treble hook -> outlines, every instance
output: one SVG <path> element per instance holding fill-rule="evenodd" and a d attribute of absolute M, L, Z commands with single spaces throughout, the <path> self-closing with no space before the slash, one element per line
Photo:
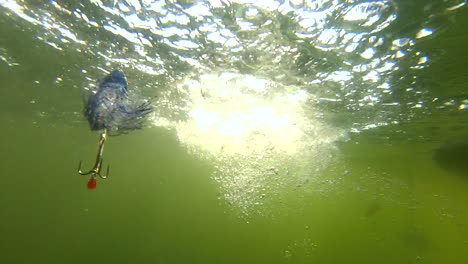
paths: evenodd
<path fill-rule="evenodd" d="M 103 156 L 104 144 L 107 137 L 107 129 L 103 129 L 105 130 L 101 132 L 99 141 L 97 157 L 96 156 L 96 161 L 93 168 L 90 171 L 86 172 L 81 171 L 81 167 L 82 161 L 80 160 L 79 164 L 78 173 L 81 175 L 87 175 L 91 174 L 91 177 L 88 183 L 88 188 L 93 190 L 96 186 L 96 175 L 104 179 L 108 177 L 110 166 L 107 167 L 107 171 L 105 175 L 101 174 L 101 170 L 103 161 L 102 154 Z"/>

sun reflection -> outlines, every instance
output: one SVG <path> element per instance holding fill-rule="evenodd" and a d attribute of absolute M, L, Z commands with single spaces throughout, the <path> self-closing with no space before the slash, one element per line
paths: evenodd
<path fill-rule="evenodd" d="M 260 204 L 266 192 L 273 192 L 293 179 L 289 172 L 290 167 L 297 166 L 306 171 L 307 176 L 298 174 L 293 177 L 311 177 L 310 171 L 316 171 L 327 164 L 330 158 L 328 154 L 333 148 L 334 142 L 344 135 L 343 131 L 328 125 L 313 116 L 312 96 L 300 87 L 290 86 L 286 87 L 272 81 L 249 75 L 228 72 L 219 74 L 207 74 L 194 79 L 188 79 L 179 84 L 176 93 L 183 96 L 183 100 L 174 108 L 157 107 L 159 112 L 154 120 L 155 125 L 174 128 L 180 141 L 192 154 L 209 159 L 216 167 L 213 178 L 220 183 L 225 199 L 245 211 L 250 207 Z M 169 116 L 178 113 L 186 119 L 177 121 Z M 169 100 L 163 96 L 159 102 L 161 106 Z M 173 92 L 166 97 L 172 97 Z"/>
<path fill-rule="evenodd" d="M 177 124 L 178 138 L 185 143 L 211 153 L 221 152 L 226 155 L 239 154 L 244 155 L 273 146 L 285 154 L 292 155 L 298 152 L 307 133 L 311 128 L 308 124 L 313 120 L 304 116 L 303 106 L 309 98 L 307 93 L 303 90 L 299 89 L 288 91 L 276 92 L 275 84 L 263 79 L 231 73 L 227 73 L 219 75 L 203 75 L 200 82 L 188 81 L 190 85 L 187 104 L 191 106 L 187 114 L 188 118 L 186 122 Z M 312 130 L 320 129 L 323 125 L 316 124 Z"/>
<path fill-rule="evenodd" d="M 258 132 L 266 132 L 273 129 L 285 129 L 289 124 L 289 115 L 285 113 L 282 114 L 277 112 L 271 105 L 267 107 L 253 107 L 243 110 L 235 109 L 229 109 L 220 113 L 215 110 L 212 110 L 201 107 L 195 107 L 190 114 L 199 130 L 205 132 L 211 131 L 223 135 L 239 137 L 245 136 L 255 131 Z"/>

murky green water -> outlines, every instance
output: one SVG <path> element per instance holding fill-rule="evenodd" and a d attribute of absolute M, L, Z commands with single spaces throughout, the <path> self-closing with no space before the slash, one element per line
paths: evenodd
<path fill-rule="evenodd" d="M 468 261 L 468 115 L 467 74 L 468 15 L 464 0 L 384 1 L 348 1 L 328 0 L 306 1 L 36 1 L 0 0 L 0 70 L 2 85 L 0 92 L 0 162 L 2 182 L 0 196 L 0 263 L 464 263 Z M 97 190 L 86 189 L 87 177 L 77 175 L 78 160 L 91 167 L 95 157 L 98 132 L 91 132 L 82 113 L 82 94 L 115 67 L 124 70 L 132 90 L 152 100 L 155 111 L 142 130 L 107 139 L 103 165 L 111 164 L 110 178 L 98 181 Z"/>

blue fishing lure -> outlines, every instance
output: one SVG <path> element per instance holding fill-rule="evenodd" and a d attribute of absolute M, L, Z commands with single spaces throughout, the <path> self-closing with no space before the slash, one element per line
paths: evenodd
<path fill-rule="evenodd" d="M 84 115 L 87 119 L 92 130 L 101 130 L 98 148 L 98 152 L 94 167 L 89 171 L 85 172 L 81 171 L 81 162 L 80 160 L 78 171 L 80 175 L 91 175 L 87 185 L 90 190 L 96 188 L 97 182 L 96 177 L 106 178 L 109 173 L 109 165 L 105 175 L 101 173 L 104 145 L 107 135 L 118 135 L 133 130 L 142 128 L 143 123 L 147 115 L 153 111 L 148 101 L 142 102 L 133 96 L 129 96 L 127 80 L 123 72 L 115 69 L 113 72 L 106 76 L 96 89 L 92 91 L 85 103 Z"/>

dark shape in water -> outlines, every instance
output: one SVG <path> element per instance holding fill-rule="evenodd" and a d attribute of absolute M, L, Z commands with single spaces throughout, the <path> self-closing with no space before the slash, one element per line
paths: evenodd
<path fill-rule="evenodd" d="M 433 157 L 434 161 L 442 168 L 446 170 L 463 176 L 468 177 L 468 136 L 458 139 L 443 145 L 435 150 Z"/>
<path fill-rule="evenodd" d="M 114 70 L 113 72 L 106 76 L 100 84 L 89 96 L 85 105 L 85 109 L 84 113 L 89 123 L 92 130 L 101 130 L 98 151 L 94 167 L 90 171 L 86 172 L 81 171 L 81 162 L 80 160 L 78 172 L 81 175 L 92 175 L 88 183 L 88 188 L 93 190 L 96 186 L 96 175 L 106 179 L 109 172 L 109 165 L 105 175 L 101 174 L 104 144 L 108 134 L 117 135 L 133 130 L 142 128 L 145 116 L 151 113 L 152 109 L 149 102 L 140 103 L 138 99 L 129 98 L 128 85 L 124 73 L 118 70 Z"/>

